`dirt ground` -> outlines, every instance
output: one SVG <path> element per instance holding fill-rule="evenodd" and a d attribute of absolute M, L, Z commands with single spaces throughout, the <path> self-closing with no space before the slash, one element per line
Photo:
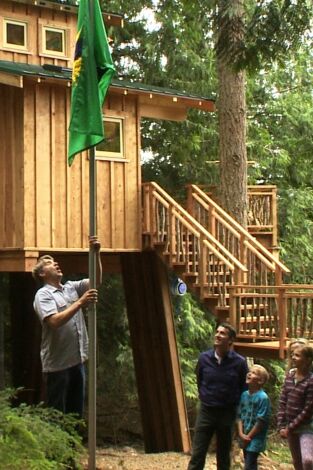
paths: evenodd
<path fill-rule="evenodd" d="M 153 454 L 145 454 L 143 449 L 139 447 L 126 447 L 103 447 L 97 449 L 97 470 L 186 470 L 190 456 L 180 453 L 173 452 Z M 292 470 L 293 466 L 283 463 L 278 464 L 272 460 L 270 454 L 260 456 L 259 465 L 259 470 Z M 233 453 L 233 470 L 239 470 L 243 468 L 241 451 L 236 449 Z M 214 454 L 208 454 L 205 470 L 216 470 L 215 458 Z M 86 470 L 89 467 L 87 458 L 83 463 Z"/>

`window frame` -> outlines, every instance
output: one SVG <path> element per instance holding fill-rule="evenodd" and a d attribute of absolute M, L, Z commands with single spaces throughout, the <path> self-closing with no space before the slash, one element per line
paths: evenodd
<path fill-rule="evenodd" d="M 46 56 L 52 57 L 65 58 L 66 58 L 67 54 L 67 29 L 65 28 L 48 25 L 42 25 L 41 29 L 42 41 L 41 53 Z M 47 31 L 51 31 L 58 32 L 62 34 L 62 45 L 63 51 L 61 52 L 48 49 L 47 48 L 47 37 L 46 33 Z"/>
<path fill-rule="evenodd" d="M 126 162 L 125 147 L 125 117 L 119 117 L 103 115 L 102 119 L 104 123 L 109 122 L 119 123 L 119 134 L 120 150 L 119 152 L 115 152 L 107 150 L 98 150 L 96 146 L 95 155 L 96 160 L 109 160 Z"/>
<path fill-rule="evenodd" d="M 3 18 L 3 48 L 5 49 L 14 50 L 20 52 L 26 52 L 29 50 L 28 45 L 28 22 L 21 19 L 5 18 Z M 17 25 L 24 26 L 24 44 L 23 46 L 15 44 L 9 43 L 8 41 L 7 32 L 8 34 L 7 26 L 11 24 L 12 25 Z"/>
<path fill-rule="evenodd" d="M 72 59 L 67 55 L 70 54 L 72 43 L 72 33 L 70 28 L 68 24 L 65 24 L 59 21 L 54 21 L 46 19 L 41 18 L 37 18 L 37 23 L 38 51 L 38 56 L 54 60 L 59 62 L 53 62 L 58 64 L 64 61 L 68 64 Z M 59 30 L 64 31 L 64 55 L 54 51 L 46 50 L 45 33 L 44 28 L 55 30 Z"/>

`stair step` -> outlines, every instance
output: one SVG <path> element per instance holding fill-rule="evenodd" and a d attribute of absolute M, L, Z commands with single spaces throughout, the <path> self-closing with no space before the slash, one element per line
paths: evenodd
<path fill-rule="evenodd" d="M 153 244 L 155 251 L 159 254 L 164 254 L 164 252 L 166 244 L 165 242 L 154 242 Z"/>
<path fill-rule="evenodd" d="M 247 304 L 245 305 L 240 305 L 240 309 L 241 311 L 250 310 L 264 310 L 270 306 L 267 304 Z"/>
<path fill-rule="evenodd" d="M 202 288 L 206 288 L 217 287 L 215 288 L 221 287 L 219 288 L 226 287 L 230 287 L 232 284 L 228 282 L 224 283 L 226 284 L 222 284 L 215 282 L 211 283 L 205 283 L 201 284 L 197 283 L 194 285 L 194 287 L 199 288 L 204 287 Z"/>
<path fill-rule="evenodd" d="M 194 285 L 195 281 L 198 277 L 198 273 L 186 272 L 184 272 L 182 277 L 183 277 L 187 284 L 192 284 L 192 288 Z"/>
<path fill-rule="evenodd" d="M 277 336 L 275 334 L 275 329 L 270 335 L 269 330 L 265 330 L 265 331 L 261 329 L 258 333 L 256 330 L 255 330 L 250 333 L 240 333 L 242 332 L 237 333 L 236 340 L 237 341 L 241 339 L 254 340 L 252 341 L 265 339 L 269 341 L 273 341 L 277 340 Z"/>
<path fill-rule="evenodd" d="M 242 316 L 240 318 L 240 322 L 245 322 L 245 321 L 249 322 L 264 321 L 276 321 L 275 316 L 271 315 L 272 316 L 267 316 L 261 315 L 263 316 L 256 316 L 258 315 L 250 316 L 250 315 L 245 318 L 246 317 Z"/>
<path fill-rule="evenodd" d="M 186 270 L 186 263 L 182 262 L 173 262 L 172 265 L 173 270 L 178 274 L 180 275 L 180 276 L 184 274 Z"/>

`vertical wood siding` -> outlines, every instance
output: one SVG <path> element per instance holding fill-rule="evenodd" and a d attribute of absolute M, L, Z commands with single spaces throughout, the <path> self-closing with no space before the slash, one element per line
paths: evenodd
<path fill-rule="evenodd" d="M 89 221 L 89 161 L 86 151 L 81 155 L 77 155 L 71 168 L 67 164 L 67 134 L 69 115 L 70 89 L 62 86 L 30 82 L 25 82 L 24 91 L 24 117 L 25 123 L 23 140 L 24 144 L 24 186 L 25 216 L 24 229 L 25 241 L 23 247 L 29 248 L 62 250 L 67 248 L 79 250 L 88 246 Z M 140 169 L 138 146 L 138 123 L 135 98 L 116 98 L 108 100 L 105 116 L 124 117 L 125 133 L 125 161 L 97 160 L 97 203 L 98 235 L 104 248 L 110 251 L 139 250 L 141 246 Z M 14 167 L 10 167 L 5 170 L 10 173 L 10 178 L 17 178 Z M 6 210 L 0 201 L 1 211 Z"/>
<path fill-rule="evenodd" d="M 22 111 L 23 99 L 22 90 L 17 88 L 0 85 L 0 174 L 0 246 L 9 247 L 21 246 L 23 243 L 23 193 L 24 189 L 23 184 L 23 148 L 22 144 L 23 126 L 23 109 Z"/>

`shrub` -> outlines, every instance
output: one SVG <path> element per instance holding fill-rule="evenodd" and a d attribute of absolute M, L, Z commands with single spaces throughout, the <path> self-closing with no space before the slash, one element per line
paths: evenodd
<path fill-rule="evenodd" d="M 77 429 L 81 422 L 71 415 L 64 415 L 56 410 L 46 408 L 41 405 L 35 406 L 29 406 L 22 404 L 17 407 L 11 407 L 12 390 L 0 391 L 0 456 L 1 468 L 8 470 L 41 470 L 82 469 L 80 462 L 84 449 Z"/>

